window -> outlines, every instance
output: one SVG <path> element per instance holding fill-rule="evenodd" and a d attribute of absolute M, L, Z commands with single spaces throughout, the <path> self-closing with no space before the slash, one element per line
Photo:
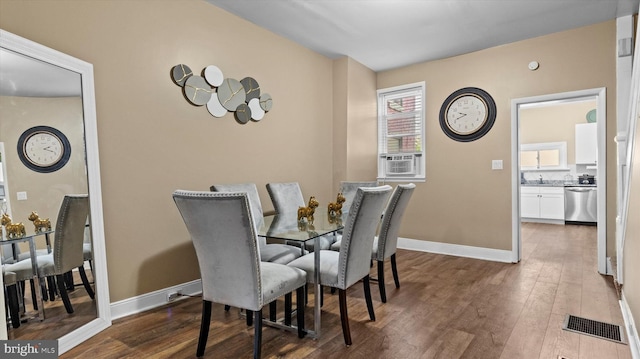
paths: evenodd
<path fill-rule="evenodd" d="M 521 145 L 520 158 L 520 165 L 522 170 L 564 170 L 568 169 L 567 164 L 567 142 L 550 142 L 548 143 L 541 143 L 525 144 Z"/>
<path fill-rule="evenodd" d="M 424 106 L 425 82 L 378 90 L 378 181 L 413 181 L 425 179 Z"/>

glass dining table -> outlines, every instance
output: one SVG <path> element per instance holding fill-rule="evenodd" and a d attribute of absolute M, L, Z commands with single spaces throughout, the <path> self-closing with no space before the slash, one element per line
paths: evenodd
<path fill-rule="evenodd" d="M 39 289 L 35 289 L 34 292 L 38 305 L 37 306 L 37 317 L 40 321 L 44 321 L 44 303 L 42 293 L 44 289 L 44 282 L 41 282 L 38 274 L 38 270 L 36 246 L 36 239 L 43 235 L 46 242 L 47 252 L 51 254 L 51 244 L 50 235 L 55 232 L 53 230 L 31 233 L 30 233 L 22 237 L 15 238 L 11 238 L 3 234 L 0 243 L 6 248 L 4 245 L 11 244 L 12 256 L 14 259 L 18 259 L 17 245 L 22 242 L 27 242 L 29 247 L 30 259 L 32 265 L 34 288 L 41 288 Z M 22 307 L 23 313 L 26 312 L 26 306 L 22 302 Z"/>
<path fill-rule="evenodd" d="M 343 223 L 347 215 L 345 212 L 342 216 L 333 217 L 322 211 L 317 211 L 314 215 L 314 221 L 310 224 L 305 218 L 301 221 L 297 221 L 297 213 L 283 213 L 275 215 L 264 216 L 260 222 L 258 228 L 258 235 L 264 237 L 287 241 L 288 243 L 295 242 L 299 243 L 302 252 L 304 250 L 306 242 L 326 235 L 332 235 L 337 236 L 338 231 L 344 228 Z M 307 329 L 307 334 L 315 339 L 319 338 L 321 333 L 321 297 L 320 274 L 320 255 L 319 240 L 314 240 L 315 291 L 314 298 L 314 327 L 313 331 Z M 269 325 L 272 323 L 266 322 L 264 323 Z"/>

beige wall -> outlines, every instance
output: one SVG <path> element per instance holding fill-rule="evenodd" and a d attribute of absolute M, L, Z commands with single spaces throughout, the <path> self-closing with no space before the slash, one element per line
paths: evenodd
<path fill-rule="evenodd" d="M 377 109 L 376 76 L 375 72 L 351 58 L 344 57 L 334 61 L 334 93 L 333 164 L 333 192 L 338 193 L 340 181 L 375 181 L 377 174 L 377 167 L 376 156 L 371 156 L 371 153 L 377 153 Z"/>
<path fill-rule="evenodd" d="M 176 189 L 208 190 L 212 183 L 256 182 L 266 211 L 273 208 L 265 189 L 266 182 L 299 181 L 306 196 L 316 195 L 321 203 L 327 203 L 332 197 L 332 157 L 330 149 L 332 142 L 332 61 L 324 57 L 229 14 L 200 0 L 167 1 L 101 1 L 0 1 L 0 25 L 3 29 L 93 64 L 94 68 L 106 242 L 111 300 L 117 301 L 199 278 L 195 255 L 183 223 L 170 195 Z M 238 79 L 251 75 L 258 81 L 263 92 L 269 92 L 274 100 L 274 107 L 261 121 L 240 125 L 228 114 L 222 118 L 213 118 L 205 108 L 189 105 L 169 76 L 171 68 L 178 64 L 188 64 L 197 74 L 207 65 L 217 65 L 226 76 Z"/>
<path fill-rule="evenodd" d="M 615 64 L 615 20 L 594 25 L 488 49 L 464 55 L 378 73 L 378 89 L 426 80 L 426 183 L 418 183 L 403 224 L 401 236 L 425 240 L 507 250 L 511 250 L 511 99 L 601 87 L 607 87 L 608 212 L 608 240 L 613 243 L 615 223 L 615 150 L 613 139 L 615 132 L 615 87 L 616 83 Z M 491 94 L 497 104 L 497 118 L 491 132 L 475 142 L 463 143 L 451 140 L 440 129 L 438 115 L 443 100 L 455 90 L 469 86 L 480 87 Z M 491 170 L 492 159 L 503 159 L 504 171 Z M 533 60 L 540 62 L 538 71 L 528 71 L 527 64 Z"/>
<path fill-rule="evenodd" d="M 575 164 L 575 125 L 586 123 L 586 114 L 591 110 L 596 108 L 596 101 L 581 101 L 551 105 L 522 109 L 519 114 L 520 126 L 520 140 L 521 144 L 525 144 L 551 142 L 567 142 L 567 164 Z"/>

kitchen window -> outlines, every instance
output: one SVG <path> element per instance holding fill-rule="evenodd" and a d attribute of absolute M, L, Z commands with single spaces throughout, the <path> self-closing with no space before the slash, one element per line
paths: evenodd
<path fill-rule="evenodd" d="M 425 83 L 422 82 L 389 88 L 377 90 L 378 100 L 378 181 L 424 181 L 425 177 L 424 109 Z"/>
<path fill-rule="evenodd" d="M 522 170 L 567 170 L 567 142 L 549 142 L 547 143 L 522 144 L 520 154 L 520 165 Z"/>

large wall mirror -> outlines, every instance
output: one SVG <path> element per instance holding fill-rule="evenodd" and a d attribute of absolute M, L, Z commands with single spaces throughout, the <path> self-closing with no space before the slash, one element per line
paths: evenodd
<path fill-rule="evenodd" d="M 37 211 L 41 217 L 49 218 L 54 226 L 63 197 L 68 194 L 89 194 L 90 209 L 85 235 L 93 253 L 89 275 L 95 290 L 95 300 L 90 299 L 82 285 L 77 286 L 70 296 L 80 298 L 74 306 L 75 314 L 67 314 L 64 309 L 50 308 L 54 304 L 60 307 L 61 299 L 44 302 L 44 320 L 29 319 L 16 329 L 10 326 L 6 333 L 0 332 L 1 339 L 59 339 L 59 353 L 65 352 L 111 325 L 111 321 L 106 262 L 94 89 L 93 65 L 7 32 L 0 29 L 0 152 L 0 203 L 3 212 L 11 215 L 14 222 L 24 222 L 28 232 L 35 230 L 28 218 L 31 211 Z M 37 127 L 52 128 L 65 139 L 62 144 L 51 143 L 57 150 L 71 151 L 68 157 L 55 155 L 51 159 L 36 153 L 20 157 L 20 141 L 29 130 Z M 4 306 L 0 325 L 5 326 Z M 48 144 L 40 149 L 48 152 Z M 27 310 L 33 310 L 29 301 Z M 45 136 L 42 141 L 51 141 Z M 45 243 L 37 243 L 41 248 Z"/>

